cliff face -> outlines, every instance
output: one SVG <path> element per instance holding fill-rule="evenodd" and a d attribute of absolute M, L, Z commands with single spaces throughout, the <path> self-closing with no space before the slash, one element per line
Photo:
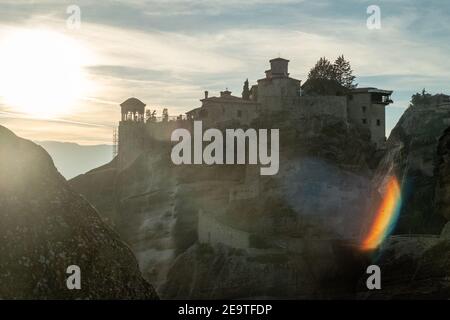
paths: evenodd
<path fill-rule="evenodd" d="M 29 141 L 19 138 L 4 127 L 0 127 L 0 232 L 2 239 L 0 250 L 0 298 L 7 299 L 152 299 L 157 297 L 152 287 L 142 278 L 136 261 L 131 251 L 110 228 L 102 223 L 95 209 L 86 201 L 71 189 L 63 177 L 57 172 L 49 155 L 40 147 Z M 78 265 L 81 270 L 81 290 L 69 290 L 66 285 L 66 270 L 71 265 Z"/>
<path fill-rule="evenodd" d="M 116 173 L 114 192 L 105 193 L 114 204 L 116 227 L 124 236 L 136 254 L 145 277 L 157 284 L 158 292 L 165 298 L 247 298 L 252 297 L 297 298 L 391 298 L 448 297 L 449 225 L 444 228 L 449 213 L 448 132 L 441 136 L 449 124 L 450 112 L 448 106 L 422 105 L 407 110 L 388 139 L 386 152 L 376 152 L 371 145 L 367 133 L 331 116 L 303 117 L 290 114 L 261 118 L 253 126 L 263 128 L 280 128 L 280 170 L 277 176 L 263 177 L 259 175 L 259 168 L 251 166 L 174 166 L 170 161 L 170 145 L 156 142 L 130 166 Z M 396 233 L 414 234 L 409 236 L 389 237 L 373 257 L 364 254 L 357 248 L 380 201 L 378 191 L 393 174 L 401 181 L 403 204 Z M 367 293 L 365 286 L 365 268 L 374 263 L 381 266 L 383 291 Z M 106 178 L 94 170 L 89 178 L 90 183 L 101 182 Z M 85 177 L 81 175 L 78 186 L 86 185 Z M 363 288 L 356 288 L 359 280 Z M 420 236 L 413 233 L 430 234 Z"/>
<path fill-rule="evenodd" d="M 437 151 L 437 159 L 435 173 L 437 180 L 435 195 L 436 212 L 450 221 L 450 126 L 442 136 L 439 140 Z"/>
<path fill-rule="evenodd" d="M 115 186 L 117 175 L 116 165 L 117 157 L 113 161 L 100 167 L 94 169 L 84 174 L 79 175 L 69 181 L 69 184 L 76 190 L 82 192 L 83 196 L 87 199 L 90 204 L 95 204 L 95 208 L 100 212 L 102 220 L 108 225 L 114 227 L 117 219 L 117 214 L 115 206 Z"/>
<path fill-rule="evenodd" d="M 449 280 L 450 274 L 450 238 L 429 235 L 427 236 L 416 236 L 412 237 L 398 236 L 390 237 L 385 243 L 372 263 L 376 264 L 380 267 L 381 271 L 382 290 L 367 291 L 365 286 L 366 276 L 361 281 L 361 291 L 360 298 L 373 299 L 442 299 L 447 300 L 450 296 L 450 284 Z"/>
<path fill-rule="evenodd" d="M 450 217 L 450 129 L 446 129 L 444 134 L 440 136 L 450 116 L 450 110 L 442 113 L 440 109 L 425 108 L 416 110 L 412 109 L 407 111 L 390 139 L 390 146 L 382 167 L 383 171 L 390 167 L 400 173 L 403 180 L 403 187 L 409 183 L 414 187 L 406 196 L 409 203 L 405 203 L 398 231 L 412 230 L 410 232 L 433 233 L 429 234 L 407 236 L 398 235 L 388 238 L 375 256 L 372 263 L 379 265 L 382 271 L 382 290 L 361 294 L 360 298 L 393 299 L 448 299 L 450 293 L 450 221 L 442 229 L 443 225 Z M 421 228 L 419 222 L 424 224 Z"/>
<path fill-rule="evenodd" d="M 253 126 L 263 128 L 280 128 L 280 172 L 275 176 L 260 176 L 259 166 L 227 165 L 217 166 L 195 165 L 174 166 L 170 159 L 171 146 L 167 143 L 153 142 L 149 149 L 127 168 L 116 173 L 113 197 L 116 211 L 115 227 L 132 247 L 145 277 L 156 285 L 159 294 L 164 298 L 236 298 L 266 296 L 279 297 L 312 297 L 321 289 L 324 297 L 347 296 L 352 289 L 344 283 L 355 283 L 356 279 L 336 284 L 334 279 L 346 279 L 360 276 L 361 258 L 352 246 L 357 245 L 372 207 L 372 190 L 370 181 L 377 155 L 367 133 L 333 116 L 302 117 L 286 114 L 259 119 Z M 94 171 L 71 181 L 80 193 L 90 197 L 84 187 L 88 184 L 105 185 L 103 173 Z M 208 217 L 208 221 L 216 221 L 215 225 L 204 223 L 199 231 L 199 211 Z M 243 247 L 239 251 L 229 247 L 231 243 Z M 101 204 L 92 195 L 93 205 Z"/>
<path fill-rule="evenodd" d="M 429 234 L 427 233 L 439 234 L 446 220 L 443 215 L 438 212 L 434 204 L 434 197 L 437 180 L 435 173 L 438 155 L 437 151 L 438 141 L 444 131 L 450 124 L 450 105 L 439 106 L 435 105 L 422 105 L 411 107 L 407 109 L 392 132 L 387 143 L 387 152 L 381 161 L 374 179 L 374 185 L 379 188 L 389 176 L 396 175 L 401 183 L 402 191 L 402 206 L 399 220 L 395 233 Z"/>

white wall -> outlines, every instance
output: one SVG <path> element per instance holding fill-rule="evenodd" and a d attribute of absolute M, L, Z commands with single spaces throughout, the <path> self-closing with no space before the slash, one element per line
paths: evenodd
<path fill-rule="evenodd" d="M 222 224 L 212 217 L 211 217 L 204 213 L 200 209 L 198 220 L 198 240 L 200 243 L 215 244 L 223 244 L 235 248 L 245 249 L 249 248 L 250 243 L 249 242 L 250 234 L 246 232 L 232 228 L 228 226 Z"/>

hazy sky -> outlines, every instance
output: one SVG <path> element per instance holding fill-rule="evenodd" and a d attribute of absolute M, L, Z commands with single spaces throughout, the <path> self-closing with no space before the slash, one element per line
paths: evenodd
<path fill-rule="evenodd" d="M 410 96 L 425 87 L 430 93 L 449 92 L 446 88 L 450 81 L 449 45 L 450 23 L 450 3 L 446 1 L 422 1 L 400 0 L 379 1 L 287 0 L 275 1 L 258 0 L 198 1 L 172 1 L 168 0 L 140 1 L 28 1 L 0 0 L 0 40 L 18 28 L 29 30 L 50 30 L 73 40 L 77 48 L 81 48 L 83 57 L 79 62 L 90 85 L 68 112 L 53 119 L 40 118 L 9 106 L 0 95 L 0 123 L 24 137 L 35 140 L 53 140 L 77 142 L 84 144 L 111 143 L 112 129 L 120 117 L 118 104 L 134 95 L 153 109 L 169 108 L 169 115 L 177 115 L 199 106 L 204 90 L 209 90 L 212 96 L 227 87 L 238 96 L 247 77 L 251 83 L 264 76 L 269 59 L 279 56 L 289 59 L 291 76 L 304 81 L 309 70 L 320 56 L 325 56 L 332 60 L 342 53 L 351 61 L 359 86 L 372 86 L 394 90 L 393 99 L 395 103 L 387 108 L 387 122 L 389 131 L 408 105 Z M 381 30 L 370 30 L 366 27 L 367 7 L 374 4 L 381 8 Z M 81 10 L 81 29 L 69 29 L 66 24 L 68 16 L 66 10 L 69 5 L 78 5 Z M 51 42 L 33 44 L 37 50 L 55 52 Z M 30 100 L 32 95 L 23 92 Z M 27 50 L 29 55 L 36 49 Z"/>

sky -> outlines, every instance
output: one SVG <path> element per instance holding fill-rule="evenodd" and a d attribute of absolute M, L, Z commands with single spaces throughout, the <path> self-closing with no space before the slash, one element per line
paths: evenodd
<path fill-rule="evenodd" d="M 309 70 L 321 56 L 332 60 L 342 54 L 350 61 L 360 87 L 369 86 L 392 90 L 394 103 L 387 107 L 387 135 L 408 106 L 411 95 L 425 88 L 432 93 L 450 93 L 450 64 L 448 60 L 450 25 L 450 1 L 391 0 L 387 1 L 325 0 L 268 0 L 226 1 L 207 0 L 95 1 L 28 1 L 0 0 L 0 123 L 20 136 L 34 140 L 55 140 L 89 145 L 112 143 L 112 132 L 120 117 L 119 104 L 130 97 L 137 97 L 160 114 L 163 108 L 169 108 L 169 115 L 178 115 L 199 106 L 205 90 L 214 95 L 227 88 L 238 96 L 247 77 L 251 84 L 262 78 L 271 58 L 280 56 L 290 60 L 289 70 L 291 77 L 305 81 Z M 381 16 L 381 29 L 368 29 L 366 23 L 368 17 L 367 8 L 371 5 L 379 5 Z M 80 10 L 80 28 L 67 24 L 73 16 L 70 5 L 76 5 Z M 34 109 L 24 108 L 23 104 L 40 100 L 44 101 Z M 52 89 L 50 97 L 40 93 Z M 73 71 L 73 76 L 67 77 L 66 70 Z M 10 49 L 15 40 L 19 45 Z M 17 34 L 26 34 L 21 39 Z"/>

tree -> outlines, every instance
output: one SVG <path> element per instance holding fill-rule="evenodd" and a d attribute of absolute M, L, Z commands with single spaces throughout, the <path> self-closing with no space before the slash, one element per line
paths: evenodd
<path fill-rule="evenodd" d="M 341 85 L 349 89 L 355 88 L 358 84 L 354 84 L 355 76 L 353 76 L 353 71 L 351 68 L 350 62 L 346 60 L 343 55 L 342 55 L 337 58 L 333 64 L 325 57 L 320 58 L 316 64 L 310 71 L 308 75 L 308 79 L 316 79 L 333 80 L 337 82 Z"/>
<path fill-rule="evenodd" d="M 351 68 L 350 62 L 346 60 L 345 59 L 343 55 L 340 55 L 335 61 L 333 67 L 334 65 L 334 70 L 336 79 L 341 85 L 349 89 L 354 89 L 357 85 L 358 84 L 354 84 L 355 76 L 353 75 L 353 71 Z"/>
<path fill-rule="evenodd" d="M 310 71 L 308 75 L 308 79 L 321 79 L 332 80 L 336 80 L 335 68 L 334 67 L 331 63 L 326 57 L 322 57 Z"/>
<path fill-rule="evenodd" d="M 250 98 L 250 96 L 249 83 L 247 78 L 246 81 L 244 83 L 242 95 L 242 98 L 245 100 L 249 100 Z"/>

